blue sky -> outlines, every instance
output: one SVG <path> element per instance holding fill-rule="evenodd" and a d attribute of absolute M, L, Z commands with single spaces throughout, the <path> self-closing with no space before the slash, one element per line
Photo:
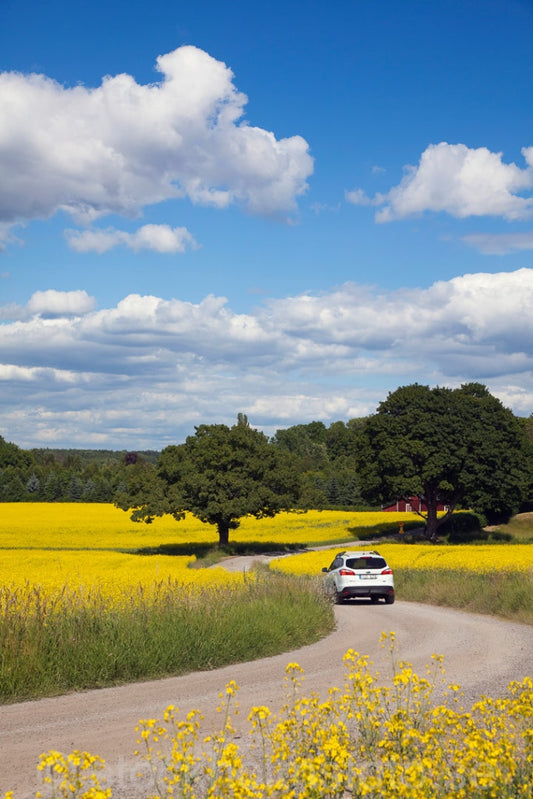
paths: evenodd
<path fill-rule="evenodd" d="M 176 2 L 0 1 L 0 435 L 20 445 L 145 449 L 182 441 L 199 423 L 234 422 L 239 411 L 264 432 L 319 419 L 327 423 L 372 413 L 390 390 L 414 382 L 452 386 L 480 381 L 520 416 L 533 412 L 533 3 L 529 0 L 444 1 L 352 0 L 327 2 Z"/>

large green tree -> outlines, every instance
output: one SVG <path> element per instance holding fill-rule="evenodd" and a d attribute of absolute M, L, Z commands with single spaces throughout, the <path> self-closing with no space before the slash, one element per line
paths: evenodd
<path fill-rule="evenodd" d="M 290 455 L 269 441 L 265 435 L 250 426 L 245 416 L 240 414 L 238 423 L 230 428 L 224 424 L 202 425 L 195 428 L 195 434 L 188 437 L 184 444 L 167 447 L 162 451 L 155 470 L 145 469 L 141 471 L 133 467 L 127 490 L 116 497 L 116 504 L 124 510 L 133 509 L 132 520 L 150 522 L 157 516 L 170 513 L 179 521 L 188 510 L 203 522 L 217 526 L 220 547 L 228 543 L 230 530 L 235 530 L 243 517 L 250 515 L 257 518 L 272 517 L 282 510 L 293 508 L 299 493 L 299 479 Z"/>
<path fill-rule="evenodd" d="M 375 503 L 387 503 L 399 498 L 420 496 L 428 509 L 424 515 L 428 539 L 436 540 L 438 528 L 459 504 L 495 515 L 516 510 L 524 496 L 527 484 L 529 467 L 527 452 L 528 447 L 523 424 L 479 383 L 469 383 L 458 389 L 434 388 L 417 384 L 399 388 L 380 404 L 376 414 L 366 420 L 360 432 L 356 460 L 364 497 Z M 443 502 L 449 510 L 445 516 L 437 517 L 438 502 Z"/>

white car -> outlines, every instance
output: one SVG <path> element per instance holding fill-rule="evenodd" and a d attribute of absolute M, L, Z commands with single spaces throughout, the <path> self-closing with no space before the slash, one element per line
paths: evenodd
<path fill-rule="evenodd" d="M 385 560 L 377 551 L 363 550 L 339 552 L 329 567 L 322 570 L 326 575 L 326 582 L 330 587 L 337 603 L 341 603 L 345 600 L 360 597 L 367 597 L 375 604 L 381 597 L 388 604 L 394 603 L 395 597 L 393 572 Z"/>

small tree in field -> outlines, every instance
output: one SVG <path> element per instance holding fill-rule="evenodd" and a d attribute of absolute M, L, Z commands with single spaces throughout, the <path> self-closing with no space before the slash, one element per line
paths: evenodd
<path fill-rule="evenodd" d="M 146 470 L 133 474 L 127 491 L 117 497 L 116 504 L 124 510 L 133 509 L 132 520 L 150 522 L 157 516 L 171 513 L 178 521 L 189 511 L 203 522 L 217 526 L 220 547 L 229 542 L 229 532 L 238 528 L 241 518 L 250 515 L 258 518 L 271 517 L 294 506 L 299 492 L 299 479 L 290 455 L 271 443 L 264 434 L 250 427 L 246 416 L 240 414 L 238 423 L 230 428 L 223 424 L 199 425 L 194 435 L 188 437 L 184 444 L 165 448 L 161 454 L 155 471 Z"/>
<path fill-rule="evenodd" d="M 356 452 L 357 472 L 361 480 L 363 494 L 370 502 L 383 503 L 400 498 L 421 497 L 426 506 L 426 535 L 431 540 L 436 540 L 438 528 L 460 503 L 485 513 L 510 512 L 516 510 L 524 496 L 529 468 L 524 428 L 517 418 L 480 384 L 470 383 L 458 389 L 434 388 L 416 384 L 399 388 L 380 404 L 376 414 L 367 419 L 359 434 L 359 445 Z M 439 501 L 449 508 L 443 517 L 436 516 Z"/>

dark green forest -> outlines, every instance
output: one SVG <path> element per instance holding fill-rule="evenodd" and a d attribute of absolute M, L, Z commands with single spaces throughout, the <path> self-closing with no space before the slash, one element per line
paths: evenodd
<path fill-rule="evenodd" d="M 0 502 L 112 502 L 116 493 L 127 478 L 129 465 L 143 461 L 147 468 L 154 468 L 160 453 L 154 451 L 133 453 L 122 451 L 78 449 L 37 449 L 24 450 L 0 437 Z"/>
<path fill-rule="evenodd" d="M 24 450 L 0 437 L 0 502 L 112 502 L 117 493 L 124 489 L 131 468 L 135 463 L 137 469 L 154 470 L 160 453 L 156 451 L 144 451 L 132 452 L 107 450 L 39 448 Z M 363 421 L 356 419 L 348 422 L 334 422 L 328 428 L 321 421 L 298 425 L 278 431 L 270 440 L 271 444 L 292 453 L 302 481 L 301 506 L 323 508 L 342 507 L 367 507 L 361 498 L 355 466 L 356 431 Z"/>

